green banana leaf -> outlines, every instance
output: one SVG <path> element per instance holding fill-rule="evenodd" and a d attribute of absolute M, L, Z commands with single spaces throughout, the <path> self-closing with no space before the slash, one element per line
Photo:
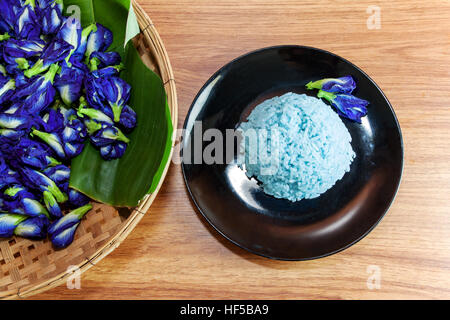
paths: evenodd
<path fill-rule="evenodd" d="M 106 161 L 101 158 L 98 150 L 88 143 L 83 153 L 72 161 L 70 186 L 95 200 L 115 206 L 124 207 L 135 207 L 143 197 L 156 189 L 169 158 L 172 143 L 171 139 L 173 130 L 168 107 L 166 93 L 161 78 L 144 65 L 136 49 L 129 40 L 140 32 L 136 17 L 130 5 L 130 0 L 64 0 L 65 13 L 69 15 L 79 13 L 83 27 L 95 22 L 101 23 L 112 31 L 114 35 L 114 41 L 110 49 L 119 52 L 122 56 L 125 67 L 120 76 L 132 86 L 131 98 L 128 104 L 136 111 L 138 118 L 138 126 L 132 133 L 128 135 L 131 141 L 123 158 L 111 161 Z"/>

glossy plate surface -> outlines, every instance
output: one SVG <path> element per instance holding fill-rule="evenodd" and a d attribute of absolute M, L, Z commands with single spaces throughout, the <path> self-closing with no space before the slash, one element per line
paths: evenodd
<path fill-rule="evenodd" d="M 194 101 L 185 123 L 185 136 L 182 143 L 183 162 L 182 167 L 187 187 L 197 208 L 206 219 L 218 232 L 237 245 L 256 254 L 275 259 L 292 260 L 305 260 L 323 257 L 340 251 L 359 241 L 373 229 L 386 213 L 394 199 L 400 183 L 403 166 L 403 145 L 400 127 L 390 103 L 377 85 L 361 70 L 349 62 L 331 53 L 314 48 L 295 46 L 283 46 L 263 49 L 238 58 L 219 70 L 204 86 Z M 356 80 L 358 88 L 354 95 L 370 101 L 369 113 L 360 124 L 343 119 L 352 136 L 352 145 L 357 156 L 351 167 L 351 171 L 329 191 L 316 199 L 293 202 L 282 200 L 266 195 L 255 180 L 249 180 L 243 171 L 233 164 L 214 164 L 208 164 L 202 161 L 201 153 L 213 141 L 226 147 L 226 129 L 235 129 L 248 115 L 254 107 L 264 100 L 290 91 L 312 95 L 317 92 L 305 91 L 306 83 L 324 78 L 338 77 L 351 74 Z M 207 129 L 218 129 L 223 133 L 224 139 L 198 142 Z"/>

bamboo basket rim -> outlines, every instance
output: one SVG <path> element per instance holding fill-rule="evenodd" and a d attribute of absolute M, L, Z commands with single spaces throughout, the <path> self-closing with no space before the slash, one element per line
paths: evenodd
<path fill-rule="evenodd" d="M 111 240 L 89 257 L 86 257 L 84 261 L 76 265 L 82 274 L 97 264 L 120 245 L 148 212 L 163 184 L 169 168 L 173 154 L 176 138 L 176 132 L 178 116 L 178 107 L 176 86 L 172 67 L 165 47 L 151 19 L 139 4 L 135 0 L 131 0 L 141 30 L 141 34 L 150 46 L 151 54 L 155 61 L 166 90 L 173 128 L 172 145 L 168 161 L 162 175 L 159 183 L 156 189 L 152 194 L 148 194 L 140 203 L 138 207 L 134 209 L 132 213 L 124 223 L 122 227 Z M 9 291 L 0 292 L 0 299 L 20 299 L 29 297 L 56 287 L 65 282 L 72 273 L 66 271 L 52 278 L 40 283 Z"/>

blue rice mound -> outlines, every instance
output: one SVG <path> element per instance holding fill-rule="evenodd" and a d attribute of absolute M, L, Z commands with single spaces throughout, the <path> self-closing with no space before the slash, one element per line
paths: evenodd
<path fill-rule="evenodd" d="M 317 198 L 335 185 L 348 172 L 355 157 L 351 144 L 352 138 L 346 127 L 335 111 L 321 100 L 310 96 L 288 93 L 282 96 L 267 100 L 256 107 L 248 118 L 248 122 L 243 122 L 238 128 L 243 136 L 240 147 L 240 154 L 238 158 L 238 165 L 244 170 L 249 178 L 256 178 L 261 184 L 265 193 L 277 198 L 289 200 L 293 202 L 308 199 Z"/>

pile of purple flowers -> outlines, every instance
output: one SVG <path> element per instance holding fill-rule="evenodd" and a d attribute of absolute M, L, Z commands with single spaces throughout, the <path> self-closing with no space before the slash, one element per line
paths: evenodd
<path fill-rule="evenodd" d="M 79 20 L 63 17 L 62 0 L 0 0 L 0 237 L 10 237 L 14 235 L 34 239 L 43 239 L 48 235 L 57 249 L 67 247 L 73 240 L 75 232 L 83 216 L 92 208 L 88 197 L 69 187 L 71 160 L 82 152 L 88 139 L 98 150 L 105 160 L 119 159 L 125 153 L 129 140 L 125 135 L 136 127 L 136 113 L 127 105 L 132 87 L 119 77 L 122 67 L 120 55 L 116 52 L 106 52 L 114 40 L 111 31 L 98 23 L 82 28 Z M 68 215 L 62 213 L 72 210 Z"/>
<path fill-rule="evenodd" d="M 368 101 L 358 98 L 352 95 L 353 92 L 356 88 L 356 83 L 351 75 L 335 79 L 331 78 L 324 79 L 317 81 L 308 83 L 306 86 L 308 90 L 319 89 L 318 97 L 323 98 L 330 102 L 340 116 L 344 117 L 357 122 L 361 123 L 362 117 L 366 116 L 368 112 L 367 107 L 369 105 Z"/>

